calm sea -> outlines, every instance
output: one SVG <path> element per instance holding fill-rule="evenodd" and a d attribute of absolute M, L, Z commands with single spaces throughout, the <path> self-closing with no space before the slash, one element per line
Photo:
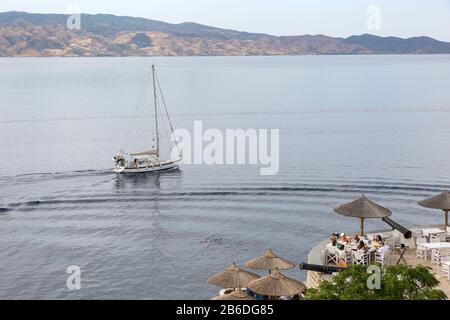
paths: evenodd
<path fill-rule="evenodd" d="M 392 210 L 394 219 L 405 225 L 443 223 L 443 214 L 418 207 L 416 201 L 450 186 L 450 55 L 412 56 L 326 56 L 280 57 L 5 59 L 0 59 L 0 298 L 47 298 L 66 299 L 111 298 L 166 299 L 184 298 L 207 299 L 217 294 L 218 289 L 205 283 L 207 278 L 235 261 L 240 265 L 271 247 L 280 255 L 298 264 L 306 260 L 310 247 L 335 231 L 356 231 L 359 222 L 332 213 L 333 205 L 365 194 Z M 113 174 L 111 157 L 126 143 L 132 151 L 149 146 L 152 130 L 150 64 L 155 64 L 175 126 L 190 129 L 195 120 L 202 120 L 204 128 L 280 128 L 280 172 L 274 176 L 259 176 L 259 166 L 227 166 L 185 165 L 180 172 L 126 177 Z M 66 268 L 72 265 L 81 267 L 81 290 L 71 291 L 66 288 Z M 296 268 L 286 274 L 304 280 L 305 274 Z M 368 221 L 367 229 L 385 227 L 381 222 Z"/>

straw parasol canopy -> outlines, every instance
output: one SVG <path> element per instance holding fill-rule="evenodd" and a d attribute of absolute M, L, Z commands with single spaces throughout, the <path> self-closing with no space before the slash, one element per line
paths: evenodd
<path fill-rule="evenodd" d="M 214 297 L 210 299 L 212 300 L 255 300 L 254 298 L 248 295 L 241 290 L 237 289 L 231 293 Z"/>
<path fill-rule="evenodd" d="M 208 283 L 224 288 L 238 288 L 245 287 L 252 281 L 261 277 L 254 273 L 244 270 L 240 268 L 233 262 L 233 264 L 226 268 L 226 270 L 208 278 Z"/>
<path fill-rule="evenodd" d="M 444 192 L 432 197 L 418 202 L 418 204 L 426 208 L 439 209 L 443 210 L 445 214 L 445 227 L 448 227 L 448 214 L 450 210 L 450 194 L 448 191 L 444 191 Z"/>
<path fill-rule="evenodd" d="M 245 265 L 247 268 L 259 270 L 268 270 L 281 269 L 279 270 L 292 269 L 296 265 L 276 255 L 272 250 L 273 249 L 269 249 L 261 256 L 253 259 L 246 262 Z"/>
<path fill-rule="evenodd" d="M 390 216 L 393 213 L 389 210 L 371 201 L 363 194 L 362 197 L 350 202 L 336 206 L 334 209 L 335 212 L 344 216 L 360 218 L 361 222 L 360 227 L 360 235 L 364 237 L 364 220 L 368 218 L 382 218 Z"/>
<path fill-rule="evenodd" d="M 302 292 L 306 291 L 306 286 L 301 282 L 297 280 L 287 277 L 280 272 L 276 269 L 273 273 L 259 279 L 255 280 L 248 285 L 248 288 L 252 291 L 258 294 L 268 296 L 293 296 Z"/>

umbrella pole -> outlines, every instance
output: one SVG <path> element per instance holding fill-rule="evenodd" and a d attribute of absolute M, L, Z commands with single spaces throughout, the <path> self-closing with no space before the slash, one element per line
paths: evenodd
<path fill-rule="evenodd" d="M 360 225 L 360 236 L 364 236 L 364 218 L 361 218 Z"/>
<path fill-rule="evenodd" d="M 449 227 L 448 226 L 448 216 L 449 210 L 444 210 L 445 216 L 445 228 Z"/>

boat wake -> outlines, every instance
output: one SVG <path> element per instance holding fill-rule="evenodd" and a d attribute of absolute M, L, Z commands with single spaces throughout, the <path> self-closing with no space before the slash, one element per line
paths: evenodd
<path fill-rule="evenodd" d="M 13 210 L 26 211 L 42 209 L 49 210 L 75 210 L 92 206 L 96 208 L 100 205 L 105 208 L 113 208 L 118 205 L 131 206 L 142 206 L 156 202 L 165 203 L 173 206 L 178 203 L 183 206 L 198 205 L 202 202 L 208 203 L 235 202 L 254 203 L 258 204 L 267 203 L 281 206 L 288 203 L 301 205 L 312 201 L 321 202 L 349 198 L 354 195 L 367 194 L 401 202 L 414 201 L 413 199 L 420 198 L 442 190 L 440 185 L 435 187 L 415 185 L 398 185 L 342 184 L 307 184 L 296 186 L 269 186 L 265 187 L 237 186 L 214 187 L 210 186 L 197 187 L 182 186 L 183 191 L 176 191 L 161 184 L 159 175 L 151 174 L 147 177 L 142 175 L 121 176 L 111 180 L 115 181 L 113 192 L 107 192 L 104 187 L 112 184 L 110 179 L 95 184 L 102 190 L 67 189 L 64 195 L 47 195 L 39 198 L 7 203 L 5 208 L 0 208 L 0 213 Z M 66 174 L 66 178 L 73 178 L 73 174 Z M 93 172 L 83 172 L 85 176 Z M 45 180 L 47 176 L 39 176 Z M 29 197 L 36 197 L 35 193 Z M 131 188 L 127 185 L 132 184 Z M 112 175 L 109 171 L 108 175 Z"/>

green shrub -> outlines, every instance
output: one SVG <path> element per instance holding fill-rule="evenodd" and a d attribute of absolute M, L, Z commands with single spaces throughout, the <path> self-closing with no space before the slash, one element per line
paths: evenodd
<path fill-rule="evenodd" d="M 420 266 L 413 267 L 402 265 L 389 266 L 381 270 L 380 284 L 379 289 L 370 289 L 367 282 L 371 283 L 374 274 L 368 271 L 366 266 L 351 266 L 345 270 L 337 274 L 332 280 L 322 282 L 318 289 L 308 289 L 306 293 L 305 299 L 310 300 L 444 300 L 447 298 L 444 292 L 435 288 L 439 285 L 439 282 L 428 267 Z"/>

